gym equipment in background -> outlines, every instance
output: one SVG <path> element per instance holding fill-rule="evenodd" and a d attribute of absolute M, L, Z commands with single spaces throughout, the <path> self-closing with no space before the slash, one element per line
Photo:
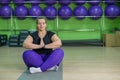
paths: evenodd
<path fill-rule="evenodd" d="M 12 47 L 19 47 L 19 35 L 10 35 L 9 40 L 9 46 Z"/>
<path fill-rule="evenodd" d="M 58 14 L 60 17 L 61 18 L 65 20 L 69 19 L 72 15 L 72 9 L 70 7 L 66 6 L 63 6 L 59 8 L 58 13 Z"/>
<path fill-rule="evenodd" d="M 42 16 L 43 12 L 42 13 L 42 8 L 38 6 L 32 6 L 29 10 L 29 15 L 34 19 L 39 16 Z"/>
<path fill-rule="evenodd" d="M 113 19 L 114 19 L 118 16 L 120 15 L 120 10 L 118 6 L 114 5 L 108 5 L 105 9 L 105 14 L 108 18 Z"/>
<path fill-rule="evenodd" d="M 0 46 L 3 46 L 7 44 L 7 35 L 5 34 L 0 34 Z"/>
<path fill-rule="evenodd" d="M 57 15 L 57 9 L 53 6 L 49 6 L 44 9 L 44 14 L 47 18 L 48 19 L 55 19 Z"/>
<path fill-rule="evenodd" d="M 83 6 L 79 6 L 75 8 L 74 11 L 74 16 L 78 19 L 83 19 L 88 15 L 88 11 L 87 11 L 86 7 Z"/>
<path fill-rule="evenodd" d="M 25 19 L 26 17 L 27 15 L 28 17 L 28 10 L 26 6 L 22 5 L 21 6 L 17 6 L 14 11 L 15 16 L 19 19 Z"/>
<path fill-rule="evenodd" d="M 29 31 L 25 30 L 27 31 L 20 31 L 19 38 L 19 45 L 22 46 L 24 41 L 29 34 Z"/>
<path fill-rule="evenodd" d="M 91 19 L 96 20 L 100 18 L 103 14 L 103 11 L 101 7 L 99 6 L 91 6 L 88 11 L 88 13 Z"/>
<path fill-rule="evenodd" d="M 11 7 L 6 5 L 5 5 L 1 7 L 0 10 L 0 14 L 3 18 L 7 19 L 11 17 L 12 15 L 12 11 L 13 11 Z"/>

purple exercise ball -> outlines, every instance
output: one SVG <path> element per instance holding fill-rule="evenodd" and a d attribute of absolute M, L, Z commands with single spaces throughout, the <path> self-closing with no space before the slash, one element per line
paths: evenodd
<path fill-rule="evenodd" d="M 114 5 L 108 5 L 105 9 L 105 14 L 108 18 L 113 19 L 120 15 L 120 10 L 118 6 Z"/>
<path fill-rule="evenodd" d="M 91 6 L 88 11 L 89 16 L 92 16 L 89 18 L 94 19 L 95 19 L 95 20 L 100 18 L 102 16 L 103 12 L 102 8 L 99 6 Z"/>
<path fill-rule="evenodd" d="M 55 19 L 57 15 L 57 9 L 56 8 L 52 6 L 49 6 L 44 9 L 44 14 L 47 18 L 48 19 Z"/>
<path fill-rule="evenodd" d="M 60 7 L 58 11 L 58 15 L 63 19 L 65 20 L 70 18 L 72 15 L 72 9 L 70 7 L 66 6 L 61 6 L 63 7 Z"/>
<path fill-rule="evenodd" d="M 20 19 L 25 19 L 28 14 L 28 10 L 26 6 L 20 5 L 22 6 L 17 6 L 15 9 L 14 13 L 17 18 Z"/>
<path fill-rule="evenodd" d="M 4 7 L 3 5 L 0 9 L 0 14 L 3 18 L 7 19 L 11 17 L 12 15 L 12 11 L 13 11 L 11 7 L 6 5 Z"/>
<path fill-rule="evenodd" d="M 86 7 L 82 6 L 79 6 L 75 8 L 74 11 L 74 16 L 78 19 L 84 19 L 86 15 L 87 16 L 88 15 L 88 11 L 87 11 Z"/>
<path fill-rule="evenodd" d="M 29 15 L 34 19 L 38 17 L 38 16 L 42 16 L 43 12 L 42 13 L 42 8 L 38 6 L 32 6 L 29 10 Z"/>

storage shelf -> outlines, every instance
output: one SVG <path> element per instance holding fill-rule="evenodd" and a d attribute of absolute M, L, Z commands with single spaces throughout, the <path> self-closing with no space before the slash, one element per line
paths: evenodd
<path fill-rule="evenodd" d="M 97 16 L 88 16 L 90 15 L 84 16 L 74 16 L 74 13 L 71 17 L 70 15 L 70 19 L 66 20 L 59 19 L 61 18 L 61 17 L 57 15 L 55 19 L 54 19 L 52 23 L 52 20 L 49 20 L 48 23 L 50 22 L 50 25 L 47 26 L 49 31 L 50 30 L 55 31 L 61 38 L 62 39 L 64 40 L 69 39 L 72 37 L 74 37 L 71 39 L 86 39 L 90 38 L 90 40 L 92 35 L 93 39 L 99 38 L 99 39 L 101 38 L 101 34 L 103 34 L 103 32 L 108 31 L 113 28 L 117 26 L 116 24 L 118 24 L 119 27 L 120 25 L 118 22 L 120 17 L 120 14 L 119 17 L 118 15 L 116 21 L 115 19 L 111 20 L 113 19 L 108 19 L 109 16 L 105 16 L 104 12 L 105 8 L 108 5 L 104 3 L 106 2 L 105 1 L 101 1 L 99 5 L 100 6 L 101 6 L 103 10 L 103 15 L 97 20 L 91 19 L 89 18 L 99 17 Z M 9 19 L 10 19 L 9 23 L 7 24 L 10 24 L 9 26 L 6 24 L 4 26 L 1 21 L 1 23 L 0 25 L 2 29 L 0 29 L 1 34 L 2 33 L 5 33 L 10 32 L 7 34 L 16 34 L 23 30 L 30 30 L 35 29 L 35 25 L 34 22 L 36 20 L 31 18 L 36 17 L 38 16 L 32 16 L 28 15 L 26 16 L 22 16 L 20 17 L 24 17 L 26 18 L 22 20 L 18 19 L 18 17 L 14 15 L 11 15 Z M 72 10 L 73 11 L 75 7 L 80 6 L 75 4 L 75 1 L 70 1 L 72 2 L 68 5 Z M 41 1 L 37 3 L 41 3 L 38 5 L 43 9 L 48 6 L 45 2 L 46 1 Z M 29 1 L 25 1 L 23 4 L 29 9 L 31 6 L 32 8 L 32 3 Z M 87 8 L 87 9 L 93 5 L 88 4 L 90 3 L 88 2 L 94 2 L 92 1 L 87 0 L 85 4 L 81 5 L 84 6 Z M 9 3 L 9 7 L 10 5 L 14 10 L 17 6 L 17 4 L 12 1 Z M 63 5 L 60 5 L 59 1 L 55 1 L 57 2 L 53 5 L 58 11 L 58 8 L 62 6 Z M 115 1 L 115 4 L 119 6 L 120 1 Z M 80 17 L 82 18 L 82 17 L 86 18 L 81 20 L 75 18 Z M 2 16 L 0 16 L 1 20 L 2 20 Z M 0 3 L 1 7 L 2 5 L 2 3 Z M 108 23 L 109 23 L 110 21 L 110 24 L 105 24 Z M 33 4 L 35 3 L 33 0 Z M 49 17 L 51 16 L 47 16 L 45 17 Z M 90 35 L 90 36 L 87 35 L 91 34 Z M 78 1 L 81 2 L 83 1 Z M 110 16 L 113 17 L 115 16 Z M 2 22 L 4 22 L 6 23 L 5 21 Z M 66 36 L 69 35 L 71 36 Z M 43 14 L 42 16 L 44 16 Z M 91 24 L 90 22 L 91 20 Z M 114 22 L 115 21 L 117 22 Z M 114 24 L 116 25 L 113 25 Z M 7 27 L 9 28 L 6 28 Z M 79 38 L 80 37 L 82 38 Z"/>

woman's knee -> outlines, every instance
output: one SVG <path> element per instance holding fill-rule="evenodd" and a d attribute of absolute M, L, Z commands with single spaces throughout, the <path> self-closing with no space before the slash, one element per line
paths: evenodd
<path fill-rule="evenodd" d="M 27 67 L 29 63 L 30 65 L 29 66 L 39 67 L 43 62 L 41 56 L 34 51 L 32 50 L 27 50 L 23 52 L 23 59 L 24 61 L 27 65 Z"/>
<path fill-rule="evenodd" d="M 53 52 L 57 55 L 59 55 L 64 56 L 64 52 L 63 49 L 59 48 L 55 49 Z"/>
<path fill-rule="evenodd" d="M 23 58 L 31 57 L 35 55 L 38 55 L 32 50 L 25 50 L 23 53 Z"/>
<path fill-rule="evenodd" d="M 30 54 L 32 50 L 25 50 L 23 53 L 23 57 L 25 57 L 29 55 Z"/>

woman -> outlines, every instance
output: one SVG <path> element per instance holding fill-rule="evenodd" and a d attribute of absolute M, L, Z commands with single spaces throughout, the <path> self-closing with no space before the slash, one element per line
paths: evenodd
<path fill-rule="evenodd" d="M 30 72 L 30 73 L 43 72 L 50 70 L 57 70 L 59 65 L 62 60 L 64 56 L 64 52 L 63 51 L 60 47 L 62 46 L 61 40 L 59 38 L 55 33 L 51 31 L 47 31 L 46 27 L 47 23 L 46 19 L 43 17 L 39 18 L 38 17 L 36 21 L 37 27 L 36 25 L 37 31 L 34 32 L 27 36 L 28 37 L 24 40 L 23 47 L 29 50 L 24 51 L 23 55 L 23 59 Z"/>

